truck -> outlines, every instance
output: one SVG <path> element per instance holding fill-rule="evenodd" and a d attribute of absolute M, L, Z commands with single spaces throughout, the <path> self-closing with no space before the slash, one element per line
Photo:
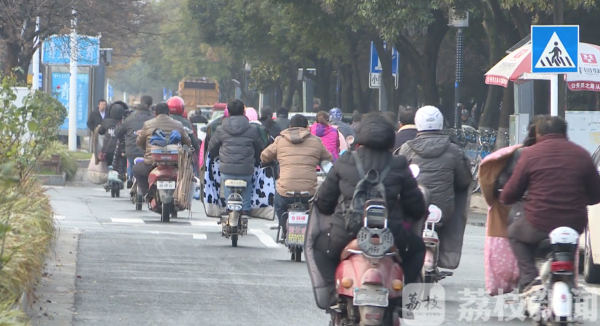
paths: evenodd
<path fill-rule="evenodd" d="M 218 83 L 210 80 L 205 77 L 187 77 L 180 80 L 178 93 L 185 103 L 185 111 L 187 112 L 199 109 L 212 109 L 214 104 L 219 101 L 219 90 Z"/>

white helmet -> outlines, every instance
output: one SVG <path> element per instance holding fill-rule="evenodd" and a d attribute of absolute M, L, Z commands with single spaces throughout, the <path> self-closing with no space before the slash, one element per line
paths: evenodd
<path fill-rule="evenodd" d="M 415 115 L 415 123 L 418 131 L 438 130 L 442 130 L 444 121 L 443 116 L 439 109 L 436 107 L 428 105 L 418 109 Z"/>

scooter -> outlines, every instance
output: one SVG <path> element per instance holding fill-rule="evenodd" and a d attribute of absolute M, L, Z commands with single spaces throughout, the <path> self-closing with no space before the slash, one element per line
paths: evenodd
<path fill-rule="evenodd" d="M 132 204 L 136 205 L 136 210 L 142 210 L 142 205 L 144 200 L 142 195 L 138 195 L 137 182 L 135 176 L 131 176 L 132 184 L 130 191 L 130 200 Z M 139 157 L 134 159 L 134 165 L 138 163 L 143 162 L 143 157 Z"/>
<path fill-rule="evenodd" d="M 439 247 L 439 238 L 435 228 L 436 223 L 440 222 L 442 215 L 441 209 L 434 205 L 429 205 L 428 211 L 429 212 L 422 235 L 423 240 L 426 247 L 426 253 L 421 275 L 422 282 L 424 286 L 423 297 L 426 298 L 429 294 L 430 286 L 442 280 L 448 276 L 452 276 L 454 272 L 448 271 L 438 271 Z"/>
<path fill-rule="evenodd" d="M 400 302 L 404 285 L 404 273 L 400 265 L 401 261 L 398 250 L 394 245 L 394 238 L 391 231 L 387 228 L 388 214 L 384 200 L 370 200 L 365 203 L 364 215 L 364 225 L 357 235 L 357 239 L 350 242 L 342 252 L 340 264 L 337 268 L 335 276 L 338 299 L 338 304 L 330 308 L 331 326 L 356 326 L 370 325 L 399 326 L 400 322 L 397 310 L 401 309 Z"/>
<path fill-rule="evenodd" d="M 281 238 L 281 234 L 283 229 L 280 225 L 276 227 L 271 227 L 270 230 L 277 230 L 276 242 L 284 244 L 288 249 L 291 255 L 291 260 L 297 262 L 301 262 L 304 249 L 305 235 L 309 217 L 308 205 L 302 203 L 301 199 L 304 198 L 311 197 L 310 192 L 306 191 L 297 192 L 295 191 L 286 192 L 287 197 L 293 197 L 296 199 L 294 203 L 288 206 L 286 225 L 287 232 L 284 238 Z M 323 161 L 321 164 L 321 169 L 317 173 L 318 183 L 319 187 L 325 176 L 332 166 L 332 163 L 328 161 Z"/>
<path fill-rule="evenodd" d="M 229 213 L 221 217 L 220 221 L 216 222 L 222 226 L 222 236 L 228 239 L 231 237 L 232 247 L 237 247 L 238 239 L 238 235 L 246 235 L 248 230 L 248 220 L 246 217 L 242 217 L 243 199 L 240 193 L 248 186 L 249 186 L 245 180 L 239 180 L 229 179 L 224 182 L 224 186 L 230 189 L 231 193 L 226 200 L 227 209 Z"/>
<path fill-rule="evenodd" d="M 543 260 L 539 278 L 542 284 L 541 288 L 537 291 L 532 290 L 519 295 L 521 300 L 525 300 L 526 315 L 533 318 L 538 325 L 566 325 L 578 322 L 574 307 L 576 303 L 583 302 L 582 298 L 574 295 L 575 283 L 575 257 L 577 250 L 579 235 L 574 229 L 567 227 L 560 227 L 553 230 L 546 239 L 539 244 L 536 251 L 536 257 Z"/>
<path fill-rule="evenodd" d="M 119 176 L 118 172 L 114 170 L 112 166 L 109 166 L 108 169 L 109 170 L 108 175 L 108 182 L 105 188 L 107 192 L 110 191 L 112 199 L 113 198 L 119 198 L 120 196 L 120 190 L 122 190 L 124 186 L 124 185 L 123 181 L 119 178 Z"/>
<path fill-rule="evenodd" d="M 302 203 L 301 199 L 311 197 L 310 192 L 306 191 L 296 192 L 298 191 L 287 191 L 286 196 L 295 198 L 295 202 L 288 206 L 286 225 L 287 232 L 284 238 L 281 238 L 281 233 L 283 229 L 281 226 L 271 227 L 271 230 L 277 230 L 277 238 L 276 242 L 284 244 L 288 249 L 291 254 L 291 260 L 297 262 L 301 262 L 304 245 L 305 235 L 309 217 L 307 204 Z"/>

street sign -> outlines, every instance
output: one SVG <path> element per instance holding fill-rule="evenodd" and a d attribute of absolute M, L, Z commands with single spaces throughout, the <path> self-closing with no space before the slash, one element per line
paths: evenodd
<path fill-rule="evenodd" d="M 110 85 L 108 85 L 108 97 L 111 98 L 114 96 L 113 89 L 114 88 Z"/>
<path fill-rule="evenodd" d="M 373 89 L 376 89 L 380 88 L 381 78 L 381 73 L 370 73 L 369 76 L 369 87 Z M 393 74 L 393 75 L 395 82 L 395 88 L 398 89 L 398 74 Z"/>
<path fill-rule="evenodd" d="M 48 65 L 69 65 L 71 60 L 70 35 L 66 34 L 62 35 L 55 35 L 51 36 L 44 41 L 42 45 L 42 63 Z M 100 50 L 100 41 L 99 37 L 94 37 L 82 35 L 78 35 L 77 57 L 78 65 L 81 66 L 99 66 Z"/>
<path fill-rule="evenodd" d="M 166 87 L 163 87 L 163 101 L 167 101 L 167 92 Z"/>
<path fill-rule="evenodd" d="M 88 110 L 89 92 L 89 74 L 79 73 L 77 76 L 77 94 L 76 98 L 77 106 L 77 129 L 87 129 Z M 51 93 L 68 109 L 71 98 L 70 97 L 70 73 L 54 72 L 51 78 L 51 83 L 53 89 Z M 62 129 L 67 130 L 69 127 L 69 120 L 67 116 L 61 128 Z"/>
<path fill-rule="evenodd" d="M 171 98 L 172 96 L 172 91 L 173 90 L 169 89 L 168 98 Z"/>
<path fill-rule="evenodd" d="M 547 25 L 541 26 L 531 25 L 532 60 L 531 65 L 532 73 L 543 73 L 564 74 L 578 71 L 579 49 L 579 25 Z"/>
<path fill-rule="evenodd" d="M 371 56 L 370 73 L 381 73 L 382 69 L 378 54 L 375 47 L 373 42 L 371 42 Z M 392 50 L 392 74 L 398 74 L 399 59 L 399 55 L 397 50 L 394 47 Z M 384 41 L 384 48 L 386 47 L 386 43 Z"/>
<path fill-rule="evenodd" d="M 43 75 L 44 74 L 40 73 L 37 75 L 39 76 L 38 81 L 39 85 L 39 89 L 42 89 L 43 85 Z"/>

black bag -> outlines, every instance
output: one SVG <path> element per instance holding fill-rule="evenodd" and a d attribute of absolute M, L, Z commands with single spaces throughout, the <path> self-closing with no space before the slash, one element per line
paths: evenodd
<path fill-rule="evenodd" d="M 381 173 L 373 169 L 369 170 L 366 175 L 357 151 L 351 152 L 361 179 L 356 185 L 350 207 L 345 213 L 345 222 L 347 232 L 355 236 L 362 227 L 363 214 L 366 200 L 379 199 L 386 200 L 385 191 L 385 187 L 382 182 L 386 177 L 390 170 L 390 165 L 386 163 L 386 166 Z"/>

